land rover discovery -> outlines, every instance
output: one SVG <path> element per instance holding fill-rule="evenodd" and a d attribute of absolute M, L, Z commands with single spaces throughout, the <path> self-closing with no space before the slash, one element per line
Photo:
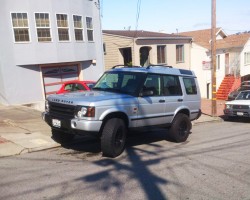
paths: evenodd
<path fill-rule="evenodd" d="M 126 136 L 129 130 L 134 129 L 151 126 L 159 126 L 168 128 L 166 132 L 175 142 L 183 142 L 187 140 L 192 126 L 191 121 L 199 118 L 201 114 L 200 105 L 201 99 L 196 77 L 193 71 L 182 69 L 173 68 L 169 66 L 152 66 L 142 67 L 115 66 L 111 69 L 105 72 L 97 82 L 91 91 L 77 92 L 53 95 L 48 96 L 46 103 L 43 119 L 51 126 L 53 138 L 61 143 L 70 141 L 77 134 L 94 134 L 101 138 L 101 148 L 103 155 L 110 157 L 115 157 L 121 154 L 125 147 Z"/>

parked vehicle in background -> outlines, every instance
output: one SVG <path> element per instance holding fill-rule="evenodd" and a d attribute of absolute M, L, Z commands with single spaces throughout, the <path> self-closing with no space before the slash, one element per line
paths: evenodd
<path fill-rule="evenodd" d="M 231 101 L 225 103 L 225 106 L 224 113 L 227 118 L 238 117 L 250 117 L 250 90 L 244 90 L 246 91 L 241 91 L 237 96 L 235 100 Z"/>
<path fill-rule="evenodd" d="M 200 105 L 201 101 L 199 88 L 196 77 L 193 71 L 181 69 L 173 68 L 169 66 L 156 66 L 152 65 L 147 67 L 139 67 L 115 66 L 111 69 L 105 72 L 95 85 L 92 90 L 83 92 L 60 95 L 50 95 L 45 104 L 45 111 L 42 118 L 51 126 L 53 138 L 59 142 L 69 142 L 77 134 L 85 134 L 89 133 L 97 136 L 101 138 L 101 149 L 104 156 L 115 157 L 122 153 L 125 147 L 126 136 L 128 130 L 153 126 L 157 126 L 169 128 L 168 135 L 176 142 L 183 142 L 187 140 L 192 126 L 191 121 L 200 117 L 201 113 Z"/>
<path fill-rule="evenodd" d="M 237 96 L 241 91 L 250 90 L 250 81 L 246 81 L 242 82 L 240 87 L 233 91 L 228 95 L 228 99 L 226 100 L 230 101 L 235 100 L 235 99 Z"/>
<path fill-rule="evenodd" d="M 71 92 L 78 91 L 82 91 L 91 90 L 92 88 L 95 84 L 95 82 L 93 81 L 82 81 L 76 80 L 72 80 L 70 81 L 66 81 L 68 82 L 63 83 L 61 87 L 56 94 L 66 93 Z"/>

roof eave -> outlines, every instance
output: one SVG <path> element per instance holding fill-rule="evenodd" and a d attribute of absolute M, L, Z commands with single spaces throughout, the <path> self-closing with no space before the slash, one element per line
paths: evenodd
<path fill-rule="evenodd" d="M 192 40 L 192 37 L 139 37 L 135 39 L 140 40 L 157 40 L 161 39 L 162 41 L 162 39 L 167 40 L 175 39 L 173 40 L 180 39 L 187 39 Z"/>
<path fill-rule="evenodd" d="M 131 37 L 122 35 L 107 33 L 101 33 L 104 35 L 114 36 L 118 37 L 122 37 L 132 39 L 135 37 Z"/>

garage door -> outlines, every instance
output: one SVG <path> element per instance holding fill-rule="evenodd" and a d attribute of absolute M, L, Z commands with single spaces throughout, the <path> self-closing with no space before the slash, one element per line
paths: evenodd
<path fill-rule="evenodd" d="M 79 68 L 77 64 L 74 65 L 52 66 L 43 67 L 41 68 L 42 72 L 44 88 L 45 95 L 47 96 L 47 95 L 56 93 L 64 82 L 72 80 L 78 80 L 79 78 Z"/>

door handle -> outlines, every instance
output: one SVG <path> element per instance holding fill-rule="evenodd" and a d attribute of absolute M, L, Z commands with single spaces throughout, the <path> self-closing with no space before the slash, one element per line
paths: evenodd
<path fill-rule="evenodd" d="M 160 103 L 164 103 L 166 101 L 164 100 L 159 100 Z"/>
<path fill-rule="evenodd" d="M 176 101 L 181 102 L 183 101 L 183 99 L 179 99 Z"/>

